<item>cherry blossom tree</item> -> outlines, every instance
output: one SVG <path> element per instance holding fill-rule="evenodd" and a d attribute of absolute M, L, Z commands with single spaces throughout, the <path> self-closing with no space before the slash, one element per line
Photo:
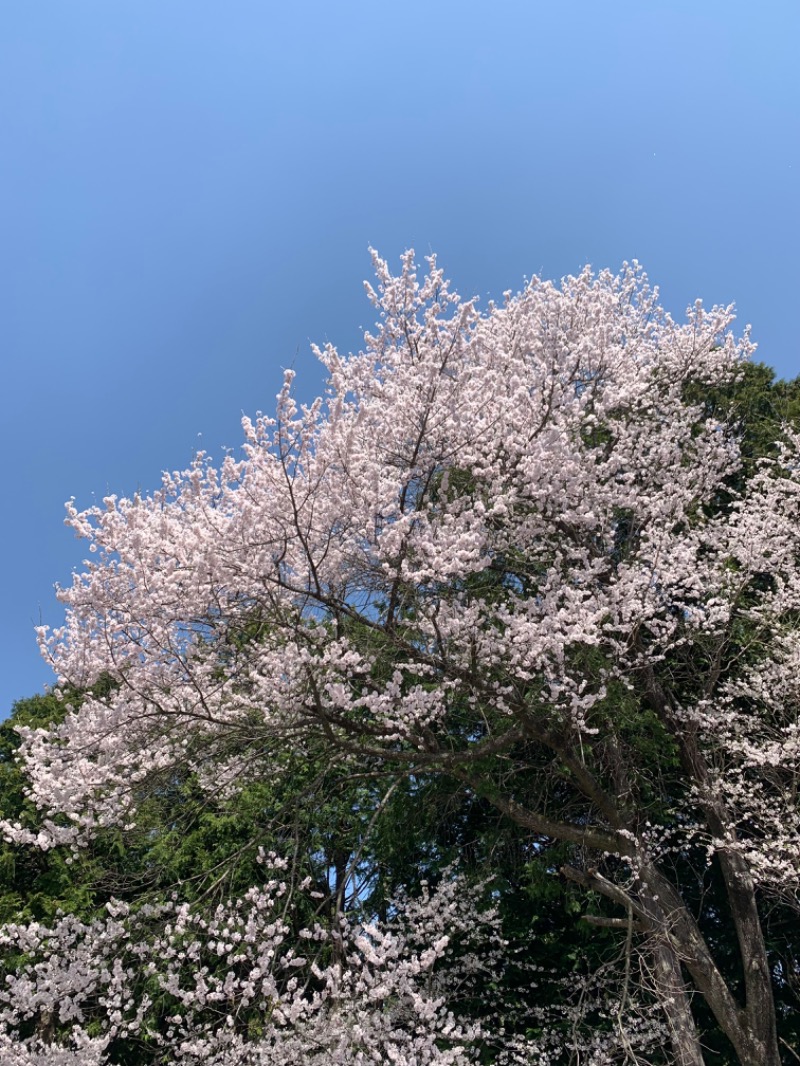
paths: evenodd
<path fill-rule="evenodd" d="M 445 775 L 528 833 L 533 847 L 564 846 L 561 876 L 587 893 L 589 926 L 618 931 L 622 953 L 602 1022 L 581 1041 L 583 1062 L 639 1061 L 658 1038 L 678 1066 L 704 1063 L 694 1002 L 701 1000 L 742 1064 L 776 1066 L 781 1061 L 763 905 L 794 906 L 800 881 L 798 610 L 800 606 L 800 436 L 786 428 L 774 454 L 743 476 L 737 428 L 708 415 L 702 396 L 738 380 L 752 345 L 731 334 L 732 308 L 693 306 L 682 324 L 663 311 L 638 266 L 566 278 L 559 286 L 537 279 L 484 312 L 453 294 L 433 258 L 421 280 L 409 252 L 398 277 L 375 255 L 377 325 L 360 354 L 344 358 L 329 346 L 317 352 L 328 373 L 327 394 L 309 406 L 296 405 L 288 372 L 275 416 L 244 420 L 244 455 L 216 466 L 202 453 L 188 471 L 166 475 L 159 492 L 84 510 L 68 505 L 68 522 L 89 543 L 90 560 L 63 593 L 66 626 L 39 636 L 64 685 L 96 692 L 53 729 L 24 731 L 21 751 L 40 824 L 5 821 L 6 839 L 41 847 L 83 848 L 105 826 L 134 824 L 140 803 L 178 773 L 192 772 L 204 788 L 234 795 L 255 774 L 282 773 L 277 753 L 314 742 L 346 774 L 358 763 L 394 779 Z M 122 936 L 146 966 L 185 952 L 180 967 L 199 967 L 187 985 L 165 963 L 155 977 L 180 1003 L 171 1034 L 178 1062 L 308 1062 L 324 1046 L 325 1061 L 351 1061 L 355 1031 L 367 1061 L 459 1063 L 477 1047 L 478 1034 L 416 980 L 447 946 L 441 939 L 406 954 L 379 924 L 355 931 L 329 963 L 313 962 L 312 982 L 274 984 L 280 1027 L 243 1033 L 209 1021 L 197 982 L 205 947 L 180 948 L 185 923 L 197 946 L 210 933 L 176 902 L 169 933 L 145 933 L 139 913 L 75 932 L 8 927 L 7 951 L 41 956 L 40 968 L 11 981 L 5 1022 L 9 1034 L 48 995 L 79 1001 L 78 981 L 102 997 L 113 1026 L 142 1024 L 141 1008 L 108 966 L 105 945 Z M 231 990 L 249 989 L 248 965 L 274 977 L 281 927 L 258 925 L 245 959 L 229 934 L 261 896 L 220 914 Z M 720 878 L 722 919 L 736 932 L 736 967 L 722 963 L 686 887 L 685 871 Z M 579 1044 L 520 1043 L 510 1029 L 505 1061 L 567 1061 Z M 94 1066 L 108 1051 L 81 1023 L 76 1005 L 73 1062 Z M 19 1063 L 42 1061 L 32 1043 Z M 387 997 L 411 1014 L 386 1013 Z M 275 1052 L 277 1039 L 299 1042 Z"/>

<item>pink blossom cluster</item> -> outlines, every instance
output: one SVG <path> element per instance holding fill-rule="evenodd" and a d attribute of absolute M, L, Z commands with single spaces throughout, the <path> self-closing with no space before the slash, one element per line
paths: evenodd
<path fill-rule="evenodd" d="M 361 353 L 344 358 L 330 345 L 317 352 L 328 373 L 327 393 L 308 407 L 296 404 L 289 371 L 274 416 L 244 419 L 244 458 L 227 457 L 218 468 L 202 453 L 188 471 L 166 474 L 159 492 L 68 511 L 68 523 L 88 542 L 90 557 L 61 595 L 68 611 L 64 628 L 40 631 L 41 645 L 64 683 L 85 691 L 104 682 L 54 729 L 24 731 L 21 754 L 42 819 L 38 827 L 4 823 L 7 839 L 41 846 L 83 846 L 99 828 L 135 822 L 137 803 L 166 774 L 186 766 L 234 793 L 250 772 L 249 750 L 313 735 L 328 747 L 331 760 L 361 758 L 398 770 L 443 772 L 479 791 L 491 758 L 521 759 L 526 745 L 548 753 L 586 803 L 579 818 L 562 815 L 528 796 L 485 786 L 493 804 L 532 832 L 619 859 L 619 884 L 588 867 L 569 876 L 628 910 L 642 935 L 661 930 L 652 958 L 669 1001 L 683 997 L 680 959 L 742 1048 L 748 1039 L 708 953 L 659 863 L 670 850 L 702 846 L 720 857 L 744 938 L 752 934 L 756 890 L 796 894 L 800 877 L 797 613 L 800 607 L 800 451 L 797 435 L 785 433 L 783 453 L 740 488 L 736 432 L 704 411 L 703 392 L 735 382 L 753 346 L 731 334 L 732 308 L 694 306 L 681 324 L 663 310 L 638 265 L 566 278 L 559 286 L 537 279 L 485 311 L 453 294 L 434 258 L 421 280 L 409 252 L 397 277 L 374 255 L 377 285 L 366 287 L 379 318 Z M 292 956 L 280 924 L 270 924 L 274 898 L 256 893 L 248 902 L 258 927 L 253 942 L 232 939 L 252 919 L 234 906 L 211 937 L 230 963 L 229 988 L 204 979 L 200 956 L 181 945 L 193 918 L 178 908 L 166 940 L 148 940 L 138 927 L 122 955 L 116 948 L 129 917 L 81 933 L 74 951 L 46 945 L 62 932 L 6 930 L 66 969 L 17 978 L 6 993 L 8 1025 L 48 995 L 81 1024 L 83 988 L 105 998 L 115 1026 L 138 1026 L 138 1007 L 127 1000 L 124 955 L 141 951 L 139 966 L 163 965 L 158 978 L 180 1004 L 171 1035 L 180 1062 L 314 1062 L 313 1046 L 327 1062 L 375 1061 L 457 1063 L 468 1044 L 442 999 L 422 993 L 418 979 L 440 958 L 449 929 L 434 928 L 420 954 L 375 926 L 347 944 L 351 969 L 314 971 L 314 963 Z M 627 799 L 636 789 L 625 760 L 634 749 L 619 721 L 619 692 L 631 693 L 677 747 L 687 787 L 674 803 L 686 811 L 659 834 Z M 209 997 L 268 1000 L 281 1052 L 252 1050 L 224 1012 L 211 1030 L 195 1024 Z M 75 1064 L 99 1062 L 97 1045 L 82 1037 Z M 108 942 L 123 972 L 108 965 Z M 686 1039 L 675 1021 L 671 1039 Z"/>

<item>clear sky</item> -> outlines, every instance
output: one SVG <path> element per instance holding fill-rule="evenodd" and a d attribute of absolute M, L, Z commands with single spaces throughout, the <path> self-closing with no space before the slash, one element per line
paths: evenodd
<path fill-rule="evenodd" d="M 162 469 L 184 469 L 199 446 L 214 454 L 239 445 L 241 414 L 272 409 L 283 367 L 294 365 L 303 399 L 322 390 L 322 377 L 308 344 L 327 340 L 352 351 L 372 318 L 360 284 L 369 273 L 368 245 L 393 260 L 410 245 L 422 256 L 434 250 L 462 295 L 498 296 L 534 272 L 550 277 L 638 258 L 676 315 L 698 295 L 707 303 L 735 301 L 759 345 L 758 356 L 786 377 L 800 373 L 795 319 L 800 287 L 800 70 L 798 0 L 547 0 L 406 0 L 402 3 L 242 0 L 8 0 L 0 6 L 0 429 L 5 472 L 0 552 L 3 568 L 0 655 L 0 714 L 53 679 L 34 647 L 33 624 L 60 621 L 52 585 L 67 582 L 86 551 L 62 525 L 64 501 L 73 495 L 85 507 L 110 492 L 122 495 L 157 487 Z"/>

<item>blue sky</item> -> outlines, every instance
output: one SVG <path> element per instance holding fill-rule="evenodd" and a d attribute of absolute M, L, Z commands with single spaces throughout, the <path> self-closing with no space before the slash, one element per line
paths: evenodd
<path fill-rule="evenodd" d="M 303 399 L 320 392 L 323 379 L 308 344 L 329 340 L 350 351 L 372 319 L 360 282 L 369 275 L 368 245 L 394 260 L 409 245 L 422 256 L 433 250 L 463 295 L 496 296 L 535 272 L 551 277 L 639 258 L 676 315 L 693 299 L 737 303 L 741 323 L 751 322 L 761 358 L 785 377 L 800 373 L 796 320 L 800 225 L 800 76 L 796 59 L 800 6 L 793 2 L 615 0 L 544 3 L 539 0 L 269 3 L 265 0 L 11 0 L 0 7 L 0 431 L 5 467 L 0 553 L 4 566 L 0 651 L 0 714 L 53 679 L 34 647 L 33 624 L 60 621 L 52 585 L 67 582 L 86 551 L 63 526 L 63 502 L 72 495 L 85 507 L 109 492 L 128 494 L 157 487 L 162 469 L 185 468 L 197 448 L 239 447 L 241 414 L 272 409 L 283 367 L 294 365 Z"/>

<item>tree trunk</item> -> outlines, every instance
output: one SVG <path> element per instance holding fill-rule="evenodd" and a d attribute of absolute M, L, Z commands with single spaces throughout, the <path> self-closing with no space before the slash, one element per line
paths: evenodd
<path fill-rule="evenodd" d="M 643 872 L 640 887 L 641 912 L 659 924 L 669 939 L 673 951 L 686 968 L 696 989 L 703 995 L 717 1022 L 733 1046 L 742 1066 L 781 1066 L 771 981 L 759 922 L 748 927 L 752 941 L 742 934 L 742 922 L 736 921 L 746 978 L 747 999 L 744 1008 L 737 1002 L 719 971 L 699 928 L 678 892 L 667 878 L 652 865 Z M 742 892 L 749 897 L 754 908 L 754 890 L 742 880 Z"/>
<path fill-rule="evenodd" d="M 690 999 L 681 972 L 680 962 L 673 948 L 666 941 L 657 944 L 653 951 L 656 992 L 669 1029 L 675 1066 L 705 1066 L 702 1050 L 695 1022 L 691 1010 Z"/>

